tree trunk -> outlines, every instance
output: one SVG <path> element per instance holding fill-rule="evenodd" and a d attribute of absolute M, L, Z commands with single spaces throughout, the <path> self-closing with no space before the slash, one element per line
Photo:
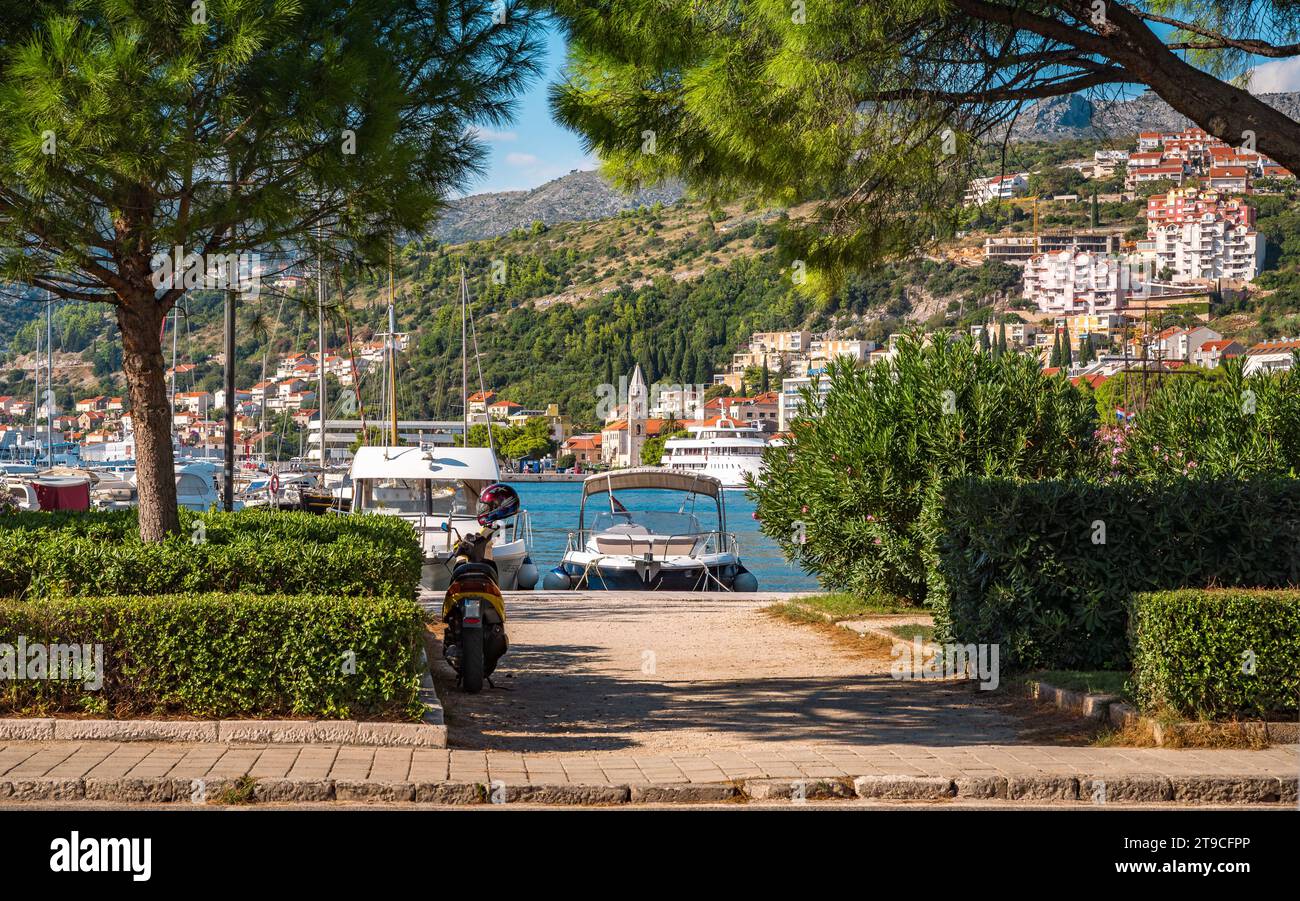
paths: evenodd
<path fill-rule="evenodd" d="M 134 430 L 140 535 L 144 541 L 159 541 L 180 530 L 177 502 L 172 434 L 172 412 L 166 384 L 165 366 L 161 343 L 161 326 L 167 311 L 154 299 L 152 288 L 135 297 L 120 299 L 117 318 L 123 346 L 123 368 L 128 384 Z"/>

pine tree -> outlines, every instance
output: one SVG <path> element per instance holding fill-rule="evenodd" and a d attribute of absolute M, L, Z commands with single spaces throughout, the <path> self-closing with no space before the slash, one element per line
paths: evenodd
<path fill-rule="evenodd" d="M 206 4 L 159 0 L 61 0 L 0 6 L 0 252 L 0 284 L 20 282 L 63 299 L 107 304 L 115 311 L 134 424 L 140 535 L 155 542 L 178 530 L 171 413 L 160 334 L 162 323 L 181 296 L 245 254 L 244 281 L 256 255 L 278 261 L 328 251 L 334 262 L 384 264 L 394 235 L 424 232 L 447 198 L 475 172 L 485 150 L 469 126 L 502 123 L 525 80 L 537 73 L 542 45 L 537 18 L 523 0 L 507 0 L 504 17 L 486 0 L 207 0 Z M 329 247 L 311 246 L 319 228 Z"/>
<path fill-rule="evenodd" d="M 1295 30 L 1295 0 L 1101 3 L 1003 0 L 796 3 L 750 0 L 721 3 L 669 3 L 662 0 L 540 0 L 555 13 L 568 39 L 569 65 L 550 95 L 555 118 L 583 136 L 618 183 L 632 187 L 674 175 L 703 190 L 723 184 L 822 208 L 783 229 L 785 244 L 806 265 L 812 288 L 854 265 L 911 252 L 951 225 L 951 199 L 965 187 L 967 164 L 985 151 L 982 137 L 1009 124 L 1024 104 L 1106 84 L 1144 84 L 1194 122 L 1222 139 L 1236 141 L 1246 130 L 1258 135 L 1259 149 L 1293 172 L 1300 166 L 1300 123 L 1233 82 L 1249 68 L 1242 41 L 1266 47 L 1279 57 L 1300 57 L 1300 45 L 1277 40 Z M 844 138 L 844 110 L 855 110 L 852 141 Z M 1197 35 L 1195 57 L 1184 58 L 1185 34 Z M 1088 7 L 1107 7 L 1101 26 Z"/>

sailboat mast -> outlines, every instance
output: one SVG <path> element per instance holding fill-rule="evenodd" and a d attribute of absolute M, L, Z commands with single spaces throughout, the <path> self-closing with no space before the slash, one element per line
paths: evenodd
<path fill-rule="evenodd" d="M 325 287 L 323 265 L 323 250 L 321 225 L 317 227 L 318 248 L 318 268 L 317 289 L 318 311 L 318 405 L 319 437 L 319 458 L 322 480 L 325 468 L 326 446 L 326 411 L 327 407 L 325 351 Z"/>
<path fill-rule="evenodd" d="M 388 310 L 388 324 L 389 334 L 388 339 L 389 385 L 391 429 L 391 444 L 396 447 L 398 443 L 398 422 L 396 380 L 396 357 L 397 349 L 396 340 L 395 309 L 390 297 L 390 304 Z"/>
<path fill-rule="evenodd" d="M 388 309 L 388 330 L 389 398 L 391 426 L 391 446 L 398 446 L 397 394 L 396 385 L 396 356 L 397 350 L 396 337 L 394 279 L 392 245 L 390 241 L 389 256 L 389 277 L 390 301 Z"/>
<path fill-rule="evenodd" d="M 175 399 L 177 388 L 177 374 L 176 370 L 177 360 L 177 341 L 179 304 L 174 304 L 172 313 L 173 345 L 171 359 L 171 366 L 172 372 L 169 403 L 173 414 L 175 413 Z"/>
<path fill-rule="evenodd" d="M 36 444 L 39 438 L 40 400 L 41 367 L 40 362 L 41 356 L 41 335 L 38 328 L 35 335 L 35 348 L 33 357 L 34 363 L 34 404 L 32 410 L 33 421 L 32 436 L 32 464 L 37 463 Z"/>
<path fill-rule="evenodd" d="M 47 392 L 48 400 L 46 404 L 47 436 L 47 457 L 53 466 L 54 404 L 52 345 L 52 311 L 53 301 L 52 292 L 47 290 L 46 326 L 47 376 Z"/>
<path fill-rule="evenodd" d="M 463 420 L 463 446 L 468 448 L 469 417 L 468 404 L 468 374 L 467 337 L 466 329 L 468 292 L 463 265 L 461 271 L 462 338 L 462 398 Z M 488 427 L 490 432 L 490 421 Z M 486 403 L 486 396 L 483 401 Z"/>

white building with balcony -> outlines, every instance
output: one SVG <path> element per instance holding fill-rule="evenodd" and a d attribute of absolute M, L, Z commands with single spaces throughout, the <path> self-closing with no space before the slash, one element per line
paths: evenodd
<path fill-rule="evenodd" d="M 1034 303 L 1041 312 L 1062 315 L 1085 313 L 1090 314 L 1116 312 L 1124 308 L 1130 297 L 1141 292 L 1150 279 L 1141 261 L 1085 252 L 1064 251 L 1035 257 L 1026 263 L 1023 296 Z"/>
<path fill-rule="evenodd" d="M 1264 260 L 1264 242 L 1254 229 L 1212 213 L 1207 213 L 1194 221 L 1157 226 L 1152 229 L 1151 247 L 1156 272 L 1172 271 L 1174 282 L 1185 283 L 1203 280 L 1231 279 L 1248 282 L 1261 272 Z"/>

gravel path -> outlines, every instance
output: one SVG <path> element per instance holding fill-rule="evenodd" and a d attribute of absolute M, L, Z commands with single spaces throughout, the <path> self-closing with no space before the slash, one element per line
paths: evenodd
<path fill-rule="evenodd" d="M 448 685 L 450 669 L 441 673 L 451 747 L 545 753 L 644 751 L 648 753 L 691 754 L 725 749 L 895 745 L 903 743 L 934 746 L 1006 744 L 1027 740 L 1019 715 L 1008 711 L 1007 699 L 952 683 L 897 681 L 889 675 L 889 656 L 867 657 L 815 628 L 779 621 L 760 611 L 775 599 L 711 595 L 520 593 L 507 598 L 510 650 L 494 677 L 497 688 L 472 697 Z"/>

